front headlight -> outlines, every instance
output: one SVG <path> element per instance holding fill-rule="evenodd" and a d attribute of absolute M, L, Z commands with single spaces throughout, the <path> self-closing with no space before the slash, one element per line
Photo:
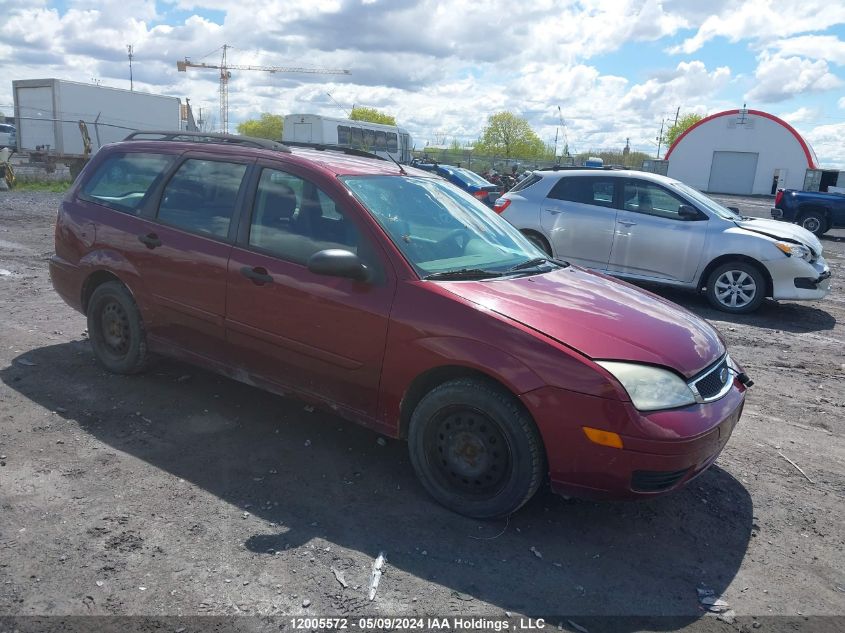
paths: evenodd
<path fill-rule="evenodd" d="M 608 371 L 620 382 L 627 392 L 634 406 L 640 411 L 649 411 L 679 407 L 695 403 L 695 397 L 688 385 L 678 376 L 667 370 L 647 365 L 613 361 L 597 361 L 598 364 Z"/>
<path fill-rule="evenodd" d="M 795 256 L 809 262 L 812 258 L 812 251 L 808 248 L 802 245 L 783 242 L 775 242 L 776 247 L 788 256 Z"/>

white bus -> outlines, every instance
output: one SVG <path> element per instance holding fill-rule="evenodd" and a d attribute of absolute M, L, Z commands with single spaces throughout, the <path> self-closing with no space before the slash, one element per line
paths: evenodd
<path fill-rule="evenodd" d="M 409 163 L 411 159 L 411 138 L 407 131 L 399 127 L 346 119 L 333 118 L 308 114 L 292 114 L 285 116 L 282 142 L 316 143 L 329 146 L 334 145 L 367 151 L 386 158 L 390 156 L 401 163 Z"/>

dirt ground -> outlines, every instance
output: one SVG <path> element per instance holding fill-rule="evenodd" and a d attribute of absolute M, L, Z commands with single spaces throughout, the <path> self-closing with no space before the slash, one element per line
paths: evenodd
<path fill-rule="evenodd" d="M 598 631 L 610 625 L 590 616 L 637 615 L 647 619 L 615 625 L 624 629 L 775 630 L 788 620 L 765 616 L 793 616 L 790 626 L 816 631 L 845 622 L 809 616 L 845 615 L 845 441 L 845 231 L 832 231 L 822 242 L 834 276 L 834 291 L 820 303 L 768 302 L 756 315 L 733 317 L 710 309 L 703 298 L 687 292 L 659 291 L 717 326 L 754 381 L 742 419 L 718 463 L 684 491 L 647 502 L 599 503 L 562 499 L 545 490 L 509 521 L 479 522 L 454 515 L 429 499 L 414 478 L 404 443 L 387 440 L 337 417 L 179 363 L 164 360 L 143 376 L 112 376 L 97 366 L 85 335 L 86 319 L 66 306 L 52 290 L 47 268 L 59 195 L 0 191 L 0 631 L 4 616 L 139 615 L 143 616 L 260 615 L 237 620 L 238 626 L 290 628 L 288 619 L 270 620 L 267 616 L 296 615 L 564 615 L 564 629 Z M 705 616 L 697 590 L 708 589 L 728 603 L 738 618 Z M 372 563 L 381 551 L 388 559 L 374 602 L 366 598 Z M 729 199 L 751 215 L 768 216 L 769 199 Z M 6 621 L 26 630 L 26 618 Z M 180 630 L 165 622 L 160 630 Z"/>

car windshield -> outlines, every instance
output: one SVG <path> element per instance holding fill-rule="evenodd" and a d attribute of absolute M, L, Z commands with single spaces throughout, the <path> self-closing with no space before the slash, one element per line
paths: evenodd
<path fill-rule="evenodd" d="M 352 176 L 341 179 L 382 227 L 421 277 L 466 278 L 495 277 L 510 271 L 513 267 L 531 263 L 537 267 L 549 260 L 517 230 L 487 207 L 456 187 L 439 179 L 397 175 L 393 176 Z M 550 261 L 553 267 L 561 265 Z"/>
<path fill-rule="evenodd" d="M 692 199 L 721 218 L 729 220 L 742 220 L 740 215 L 718 203 L 701 192 L 688 186 L 688 185 L 679 182 L 675 182 L 671 184 L 675 190 Z"/>
<path fill-rule="evenodd" d="M 475 185 L 481 187 L 488 186 L 492 184 L 477 174 L 469 170 L 461 168 L 450 168 L 445 171 L 453 173 L 469 185 Z"/>

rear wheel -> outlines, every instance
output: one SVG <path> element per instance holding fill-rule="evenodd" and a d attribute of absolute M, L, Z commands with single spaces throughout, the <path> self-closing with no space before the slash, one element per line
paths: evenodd
<path fill-rule="evenodd" d="M 470 517 L 483 519 L 509 515 L 526 503 L 536 491 L 544 477 L 545 463 L 542 442 L 534 422 L 514 397 L 502 388 L 487 381 L 466 378 L 453 380 L 440 385 L 424 396 L 412 414 L 409 430 L 409 450 L 412 464 L 423 486 L 439 502 L 451 510 Z"/>
<path fill-rule="evenodd" d="M 552 250 L 548 242 L 545 237 L 533 231 L 523 231 L 524 236 L 549 257 L 553 256 Z"/>
<path fill-rule="evenodd" d="M 800 221 L 801 226 L 815 235 L 819 237 L 827 231 L 827 220 L 821 212 L 815 211 L 809 211 L 802 214 Z"/>
<path fill-rule="evenodd" d="M 749 263 L 740 261 L 734 261 L 718 266 L 710 275 L 707 282 L 706 296 L 711 304 L 716 308 L 723 311 L 738 314 L 751 312 L 757 309 L 765 298 L 766 284 L 764 276 L 757 267 Z"/>
<path fill-rule="evenodd" d="M 95 289 L 89 301 L 87 315 L 89 336 L 96 356 L 99 362 L 111 372 L 123 374 L 131 374 L 141 372 L 149 361 L 145 333 L 139 311 L 132 296 L 124 285 L 116 281 L 111 281 L 102 284 Z"/>

